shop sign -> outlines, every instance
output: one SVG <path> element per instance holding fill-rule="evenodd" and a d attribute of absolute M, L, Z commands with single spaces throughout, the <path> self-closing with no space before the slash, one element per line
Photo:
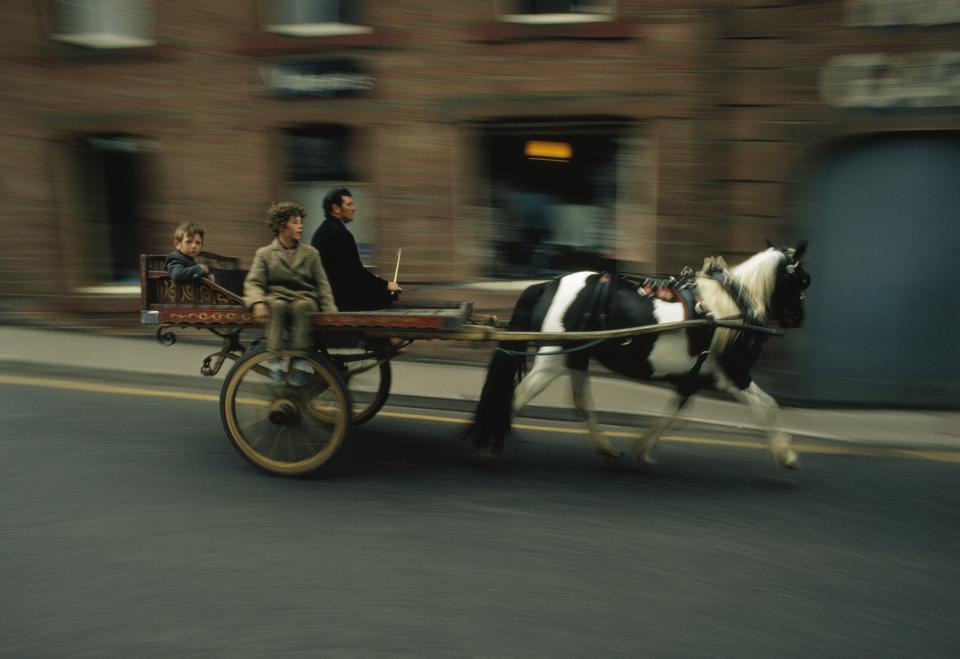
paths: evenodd
<path fill-rule="evenodd" d="M 960 107 L 960 51 L 937 51 L 906 54 L 888 54 L 880 53 L 841 55 L 831 57 L 821 71 L 819 85 L 821 97 L 828 105 L 847 108 L 874 108 L 878 109 Z"/>
<path fill-rule="evenodd" d="M 363 70 L 359 63 L 353 60 L 340 59 L 266 63 L 260 65 L 260 77 L 271 95 L 282 98 L 305 97 L 329 98 L 355 95 L 370 91 L 374 86 L 374 77 Z"/>
<path fill-rule="evenodd" d="M 847 25 L 855 27 L 927 26 L 941 25 L 960 23 L 960 0 L 847 0 Z"/>

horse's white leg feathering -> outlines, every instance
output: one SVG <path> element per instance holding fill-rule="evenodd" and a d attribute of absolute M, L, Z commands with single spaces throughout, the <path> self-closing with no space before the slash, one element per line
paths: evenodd
<path fill-rule="evenodd" d="M 740 389 L 731 383 L 727 383 L 723 388 L 730 393 L 735 399 L 748 405 L 758 420 L 766 427 L 768 438 L 768 450 L 775 463 L 785 468 L 796 469 L 800 467 L 797 453 L 790 447 L 791 439 L 789 434 L 778 429 L 780 409 L 774 398 L 761 389 L 754 381 L 745 389 Z"/>

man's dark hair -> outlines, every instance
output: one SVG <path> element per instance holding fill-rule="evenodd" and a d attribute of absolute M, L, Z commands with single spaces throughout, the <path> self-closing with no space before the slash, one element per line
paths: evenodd
<path fill-rule="evenodd" d="M 273 202 L 266 211 L 267 224 L 276 236 L 291 218 L 298 216 L 306 220 L 306 213 L 303 207 L 299 204 L 289 201 L 281 201 L 277 202 Z"/>
<path fill-rule="evenodd" d="M 351 197 L 353 196 L 350 190 L 344 187 L 339 187 L 333 189 L 327 193 L 323 201 L 323 208 L 326 219 L 332 217 L 332 207 L 335 205 L 343 205 L 343 197 L 347 196 Z"/>

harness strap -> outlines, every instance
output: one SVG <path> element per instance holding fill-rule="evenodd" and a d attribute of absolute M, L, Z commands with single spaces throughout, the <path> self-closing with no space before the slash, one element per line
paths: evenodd
<path fill-rule="evenodd" d="M 729 271 L 724 267 L 715 266 L 706 269 L 704 274 L 716 281 L 723 287 L 725 291 L 733 297 L 742 310 L 744 324 L 762 328 L 767 327 L 764 317 L 758 312 L 740 284 L 729 275 Z M 765 333 L 757 332 L 751 332 L 746 334 L 741 333 L 737 340 L 742 342 L 748 352 L 758 356 L 768 338 Z"/>
<path fill-rule="evenodd" d="M 701 370 L 704 363 L 711 353 L 710 349 L 717 325 L 713 322 L 706 326 L 705 348 L 698 354 L 694 364 L 681 381 L 677 391 L 681 397 L 679 406 L 683 407 L 692 394 L 697 390 L 697 385 L 696 380 Z M 713 317 L 708 317 L 712 321 Z"/>
<path fill-rule="evenodd" d="M 617 275 L 603 272 L 599 276 L 591 294 L 589 301 L 585 306 L 586 310 L 582 313 L 576 327 L 571 328 L 567 331 L 573 331 L 590 330 L 591 318 L 596 317 L 599 322 L 599 330 L 607 330 L 607 305 L 611 293 L 611 289 L 615 284 Z M 581 344 L 548 353 L 552 355 L 562 355 L 574 353 L 592 348 L 609 339 L 595 339 Z M 511 350 L 497 345 L 487 344 L 494 350 L 513 357 L 535 357 L 539 354 L 539 350 L 536 352 Z"/>
<path fill-rule="evenodd" d="M 736 280 L 729 276 L 728 271 L 719 269 L 711 269 L 704 273 L 710 278 L 717 282 L 732 296 L 743 311 L 744 321 L 749 324 L 765 327 L 766 324 L 762 316 L 758 313 L 741 285 Z"/>
<path fill-rule="evenodd" d="M 604 272 L 599 274 L 596 284 L 593 288 L 589 301 L 585 306 L 585 310 L 582 314 L 576 327 L 569 328 L 568 331 L 590 330 L 591 319 L 595 316 L 599 321 L 599 330 L 606 330 L 607 314 L 607 305 L 613 281 L 616 275 Z"/>

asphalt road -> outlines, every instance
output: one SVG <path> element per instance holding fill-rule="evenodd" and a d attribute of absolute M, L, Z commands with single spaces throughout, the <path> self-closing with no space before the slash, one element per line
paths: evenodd
<path fill-rule="evenodd" d="M 802 472 L 775 471 L 751 438 L 686 427 L 684 437 L 660 444 L 657 469 L 649 473 L 599 466 L 574 425 L 532 420 L 517 436 L 523 441 L 493 470 L 474 468 L 464 458 L 457 413 L 392 408 L 355 434 L 345 466 L 335 477 L 287 479 L 262 475 L 242 461 L 225 440 L 210 392 L 185 392 L 117 382 L 123 393 L 62 379 L 60 385 L 0 383 L 0 656 L 67 656 L 594 657 L 631 656 L 672 657 L 960 657 L 960 568 L 960 462 L 947 453 L 899 454 L 826 446 L 804 453 Z"/>

